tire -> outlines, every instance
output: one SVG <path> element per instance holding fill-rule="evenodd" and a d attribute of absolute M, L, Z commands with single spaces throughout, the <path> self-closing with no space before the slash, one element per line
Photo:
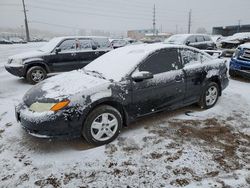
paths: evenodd
<path fill-rule="evenodd" d="M 234 71 L 230 70 L 229 69 L 229 73 L 230 77 L 236 77 L 236 75 Z"/>
<path fill-rule="evenodd" d="M 121 130 L 123 122 L 121 114 L 118 110 L 111 106 L 107 105 L 103 105 L 94 109 L 87 117 L 83 126 L 82 130 L 82 134 L 85 139 L 91 144 L 98 146 L 110 143 L 111 142 L 118 136 Z"/>
<path fill-rule="evenodd" d="M 201 95 L 199 103 L 199 106 L 204 109 L 208 109 L 212 107 L 217 103 L 219 96 L 219 88 L 218 84 L 214 82 L 211 82 L 207 84 L 204 88 Z"/>
<path fill-rule="evenodd" d="M 29 83 L 34 84 L 38 83 L 45 79 L 47 77 L 47 73 L 44 68 L 43 68 L 40 66 L 35 66 L 30 68 L 29 68 L 26 74 L 26 78 Z"/>

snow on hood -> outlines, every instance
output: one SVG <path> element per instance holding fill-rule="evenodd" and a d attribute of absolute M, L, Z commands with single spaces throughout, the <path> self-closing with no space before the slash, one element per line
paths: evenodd
<path fill-rule="evenodd" d="M 90 75 L 86 74 L 87 73 L 83 70 L 77 70 L 73 71 L 56 76 L 49 79 L 42 84 L 42 90 L 46 91 L 46 93 L 44 97 L 48 98 L 52 98 L 56 99 L 61 97 L 74 95 L 85 90 L 90 90 L 96 87 L 101 86 L 110 82 L 107 80 Z"/>
<path fill-rule="evenodd" d="M 239 46 L 239 47 L 243 48 L 247 48 L 250 49 L 250 43 L 246 43 Z"/>
<path fill-rule="evenodd" d="M 44 52 L 37 50 L 32 51 L 23 53 L 22 53 L 15 55 L 9 57 L 9 59 L 25 59 L 29 58 L 42 56 L 44 53 Z"/>
<path fill-rule="evenodd" d="M 94 75 L 91 75 L 83 70 L 76 70 L 70 72 L 64 73 L 50 78 L 36 85 L 29 90 L 25 95 L 23 99 L 24 103 L 29 106 L 35 102 L 58 102 L 64 99 L 74 99 L 78 100 L 80 98 L 79 95 L 84 96 L 84 97 L 88 95 L 90 96 L 97 93 L 99 97 L 101 97 L 99 92 L 102 92 L 107 95 L 108 88 L 110 84 L 110 81 L 100 78 Z M 110 95 L 111 91 L 108 94 Z"/>

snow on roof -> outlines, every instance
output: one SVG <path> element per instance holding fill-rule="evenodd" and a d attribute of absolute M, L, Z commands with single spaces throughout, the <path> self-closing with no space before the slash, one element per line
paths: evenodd
<path fill-rule="evenodd" d="M 235 34 L 224 39 L 223 41 L 228 41 L 237 40 L 241 40 L 245 39 L 250 38 L 250 32 L 243 32 L 241 33 L 235 33 Z"/>
<path fill-rule="evenodd" d="M 161 43 L 157 43 L 153 44 L 141 44 L 129 46 L 124 47 L 113 50 L 103 55 L 95 60 L 89 64 L 83 69 L 91 71 L 96 71 L 100 73 L 107 79 L 111 79 L 115 81 L 121 81 L 123 77 L 124 77 L 133 70 L 136 66 L 137 65 L 150 54 L 160 49 L 165 48 L 175 47 L 176 45 L 165 44 Z"/>

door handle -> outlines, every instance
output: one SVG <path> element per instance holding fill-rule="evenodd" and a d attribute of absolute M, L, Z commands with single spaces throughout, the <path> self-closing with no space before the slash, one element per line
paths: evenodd
<path fill-rule="evenodd" d="M 72 56 L 76 56 L 76 53 L 71 53 Z"/>

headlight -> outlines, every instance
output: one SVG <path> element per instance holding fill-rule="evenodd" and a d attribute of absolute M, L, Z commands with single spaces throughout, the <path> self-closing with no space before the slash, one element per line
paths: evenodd
<path fill-rule="evenodd" d="M 21 59 L 11 59 L 13 60 L 9 62 L 12 64 L 23 64 L 23 60 Z"/>
<path fill-rule="evenodd" d="M 57 111 L 62 109 L 67 106 L 70 102 L 69 100 L 64 100 L 66 101 L 62 101 L 57 103 L 44 103 L 36 102 L 32 104 L 29 108 L 31 110 L 35 112 L 40 112 L 53 111 Z"/>

